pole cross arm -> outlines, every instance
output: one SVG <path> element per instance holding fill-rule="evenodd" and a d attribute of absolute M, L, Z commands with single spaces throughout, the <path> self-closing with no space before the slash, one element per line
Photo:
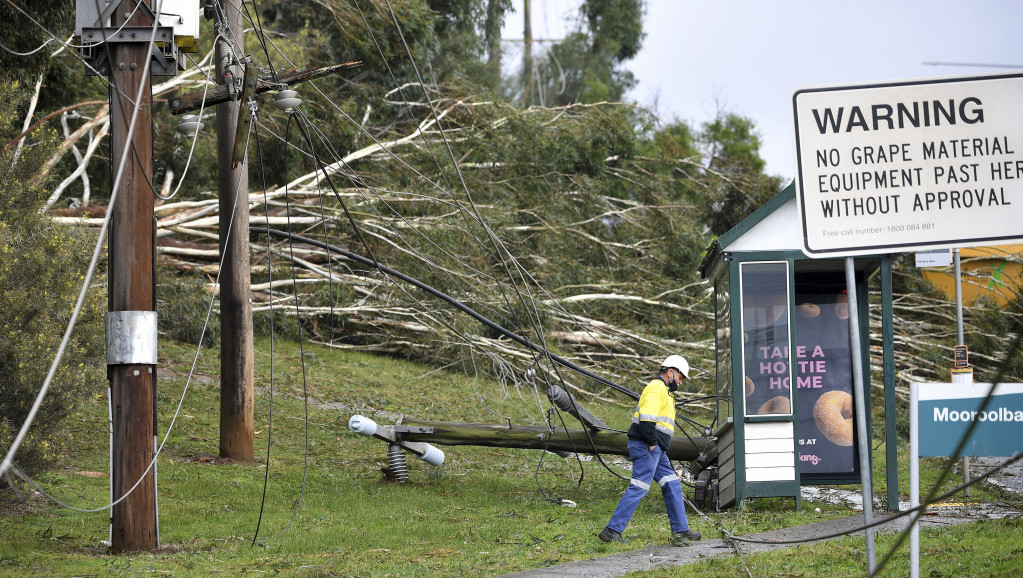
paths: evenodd
<path fill-rule="evenodd" d="M 280 74 L 279 81 L 258 80 L 255 89 L 256 94 L 324 77 L 361 66 L 362 61 L 355 61 L 341 64 Z M 201 90 L 184 94 L 170 99 L 169 104 L 170 112 L 175 115 L 197 110 L 203 106 L 207 107 L 232 100 L 228 86 L 214 86 L 205 91 Z M 204 106 L 203 101 L 204 91 L 206 96 Z"/>

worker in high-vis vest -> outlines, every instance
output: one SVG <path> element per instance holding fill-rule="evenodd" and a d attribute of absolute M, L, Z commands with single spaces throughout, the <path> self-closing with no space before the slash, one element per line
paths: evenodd
<path fill-rule="evenodd" d="M 671 355 L 661 364 L 659 375 L 646 386 L 641 395 L 630 427 L 627 434 L 629 440 L 627 446 L 629 458 L 633 463 L 631 480 L 607 525 L 597 536 L 605 542 L 627 542 L 621 535 L 630 521 L 640 501 L 648 492 L 652 483 L 656 482 L 661 488 L 672 531 L 671 542 L 678 545 L 686 545 L 701 538 L 701 534 L 689 527 L 684 505 L 680 481 L 666 454 L 669 448 L 674 429 L 675 415 L 674 393 L 683 382 L 689 378 L 689 364 L 681 355 Z"/>

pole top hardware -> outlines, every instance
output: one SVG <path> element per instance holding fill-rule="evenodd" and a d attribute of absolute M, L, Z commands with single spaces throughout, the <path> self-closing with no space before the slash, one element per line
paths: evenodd
<path fill-rule="evenodd" d="M 273 104 L 276 108 L 280 109 L 289 114 L 295 112 L 295 109 L 302 103 L 302 99 L 297 97 L 297 92 L 293 90 L 281 90 L 275 95 L 275 99 Z"/>
<path fill-rule="evenodd" d="M 173 76 L 185 67 L 182 52 L 196 52 L 199 32 L 198 4 L 188 0 L 150 0 L 160 2 L 160 14 L 159 19 L 147 3 L 142 0 L 76 0 L 76 21 L 75 36 L 80 46 L 79 53 L 89 66 L 87 74 L 109 74 L 111 70 L 108 51 L 105 45 L 124 42 L 141 43 L 153 43 L 151 71 L 153 76 Z M 112 15 L 127 1 L 133 15 L 136 11 L 148 24 L 127 26 L 123 22 L 115 22 Z M 155 33 L 153 25 L 157 23 Z"/>
<path fill-rule="evenodd" d="M 281 73 L 279 81 L 272 81 L 256 80 L 255 93 L 260 93 L 285 87 L 303 82 L 317 79 L 361 66 L 362 61 L 355 61 L 341 64 L 304 70 Z M 172 114 L 181 114 L 197 110 L 203 105 L 204 90 L 198 90 L 169 99 L 169 107 Z M 205 92 L 205 106 L 208 107 L 232 100 L 237 100 L 237 96 L 233 98 L 227 86 L 216 86 L 208 88 Z"/>
<path fill-rule="evenodd" d="M 197 115 L 184 115 L 175 129 L 178 132 L 190 138 L 195 138 L 198 133 L 202 131 L 205 125 Z"/>

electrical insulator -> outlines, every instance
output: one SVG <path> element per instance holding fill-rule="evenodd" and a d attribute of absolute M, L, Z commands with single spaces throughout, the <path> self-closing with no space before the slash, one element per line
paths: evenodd
<path fill-rule="evenodd" d="M 193 138 L 206 126 L 197 115 L 185 115 L 177 126 L 176 131 L 187 136 L 188 137 Z"/>
<path fill-rule="evenodd" d="M 274 106 L 290 114 L 302 103 L 302 99 L 297 97 L 297 92 L 293 90 L 283 90 L 278 92 L 275 96 Z"/>

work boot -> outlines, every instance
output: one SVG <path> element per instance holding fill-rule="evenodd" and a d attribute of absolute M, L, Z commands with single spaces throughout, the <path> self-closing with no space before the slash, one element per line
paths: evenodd
<path fill-rule="evenodd" d="M 622 537 L 621 533 L 608 527 L 604 527 L 598 535 L 599 539 L 605 542 L 615 542 L 628 543 L 628 541 Z"/>
<path fill-rule="evenodd" d="M 702 536 L 699 532 L 691 529 L 680 532 L 672 532 L 671 541 L 674 545 L 683 546 L 688 546 L 691 542 L 700 540 Z"/>

